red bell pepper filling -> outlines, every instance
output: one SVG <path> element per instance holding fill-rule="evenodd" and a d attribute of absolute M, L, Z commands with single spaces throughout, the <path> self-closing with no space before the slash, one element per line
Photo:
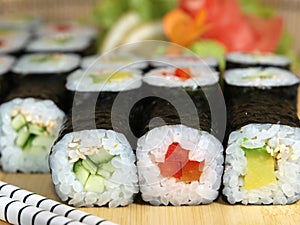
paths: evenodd
<path fill-rule="evenodd" d="M 183 81 L 184 81 L 191 78 L 191 72 L 189 68 L 177 68 L 174 73 L 174 77 L 175 76 L 179 78 Z M 165 76 L 170 76 L 170 73 L 164 72 L 162 72 L 162 75 Z"/>
<path fill-rule="evenodd" d="M 4 41 L 2 40 L 0 40 L 0 47 L 4 45 Z"/>
<path fill-rule="evenodd" d="M 61 24 L 56 26 L 57 31 L 62 32 L 66 32 L 70 30 L 71 30 L 71 26 L 66 24 Z"/>
<path fill-rule="evenodd" d="M 160 169 L 161 175 L 165 177 L 173 177 L 180 181 L 184 181 L 186 183 L 190 183 L 193 181 L 199 181 L 200 176 L 201 176 L 204 165 L 204 161 L 201 162 L 189 160 L 188 156 L 189 152 L 189 151 L 183 148 L 177 142 L 173 142 L 168 148 L 168 150 L 165 156 L 165 162 L 161 163 L 157 163 Z"/>

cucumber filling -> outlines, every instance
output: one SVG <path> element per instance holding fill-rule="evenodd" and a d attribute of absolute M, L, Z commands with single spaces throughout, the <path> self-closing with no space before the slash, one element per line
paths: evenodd
<path fill-rule="evenodd" d="M 12 114 L 11 121 L 11 125 L 17 134 L 15 141 L 16 145 L 21 148 L 24 153 L 37 153 L 43 150 L 49 149 L 53 143 L 56 137 L 52 133 L 52 129 L 56 122 L 52 121 L 48 122 L 47 125 L 33 121 L 31 116 L 20 112 L 17 112 Z"/>
<path fill-rule="evenodd" d="M 244 150 L 247 162 L 246 173 L 243 177 L 244 181 L 243 189 L 250 190 L 260 188 L 268 185 L 273 183 L 277 183 L 276 175 L 275 171 L 278 170 L 278 163 L 283 160 L 289 160 L 287 159 L 297 160 L 297 156 L 293 154 L 293 149 L 283 144 L 280 144 L 278 138 L 276 147 L 274 148 L 265 143 L 260 144 L 263 146 L 257 147 L 259 143 L 254 140 L 249 140 L 248 138 L 244 138 L 243 142 L 241 143 L 240 147 Z"/>
<path fill-rule="evenodd" d="M 101 147 L 97 147 L 93 146 L 88 148 L 80 146 L 80 139 L 75 139 L 68 145 L 69 157 L 69 162 L 73 163 L 73 171 L 76 177 L 80 182 L 83 186 L 86 192 L 90 192 L 103 193 L 105 190 L 105 180 L 111 177 L 116 168 L 112 164 L 112 159 L 117 156 L 111 155 L 108 151 Z"/>

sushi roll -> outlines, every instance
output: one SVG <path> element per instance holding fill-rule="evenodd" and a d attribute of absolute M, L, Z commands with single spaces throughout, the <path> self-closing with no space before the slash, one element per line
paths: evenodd
<path fill-rule="evenodd" d="M 91 40 L 91 39 L 85 36 L 77 36 L 70 34 L 54 34 L 56 35 L 51 35 L 40 37 L 30 42 L 26 48 L 26 51 L 32 53 L 47 53 L 51 52 L 70 53 L 75 53 L 84 56 L 88 55 L 95 54 L 96 50 L 96 49 Z"/>
<path fill-rule="evenodd" d="M 192 205 L 207 204 L 212 202 L 218 197 L 223 169 L 223 147 L 219 140 L 212 135 L 205 131 L 192 128 L 179 124 L 175 125 L 166 125 L 153 128 L 138 140 L 137 149 L 136 151 L 140 190 L 143 200 L 154 205 Z"/>
<path fill-rule="evenodd" d="M 291 61 L 288 57 L 271 53 L 250 53 L 238 52 L 234 52 L 226 55 L 226 68 L 229 69 L 239 68 L 258 67 L 278 67 L 283 69 L 290 70 L 291 65 Z"/>
<path fill-rule="evenodd" d="M 252 69 L 236 70 L 232 70 L 225 73 L 225 94 L 227 97 L 229 137 L 227 143 L 223 181 L 224 186 L 223 193 L 231 204 L 239 203 L 246 204 L 280 204 L 282 205 L 294 203 L 300 199 L 300 191 L 298 178 L 300 174 L 300 141 L 300 123 L 297 116 L 296 103 L 297 90 L 293 87 L 299 83 L 298 78 L 293 74 L 280 69 L 268 68 L 266 69 L 256 69 L 256 73 L 249 73 Z M 272 76 L 266 75 L 266 71 L 271 71 Z M 250 77 L 251 82 L 243 77 Z M 259 75 L 263 71 L 263 78 Z"/>
<path fill-rule="evenodd" d="M 0 154 L 1 155 L 0 162 L 3 170 L 9 172 L 22 172 L 26 173 L 35 172 L 49 172 L 48 157 L 51 147 L 57 137 L 65 118 L 65 114 L 69 111 L 71 104 L 67 90 L 65 88 L 65 77 L 61 72 L 66 72 L 73 69 L 74 66 L 78 66 L 79 60 L 76 55 L 72 60 L 72 56 L 61 55 L 55 59 L 57 62 L 48 61 L 50 55 L 38 55 L 38 57 L 46 57 L 46 61 L 42 61 L 43 66 L 39 62 L 32 62 L 31 59 L 36 59 L 37 55 L 32 56 L 25 56 L 18 61 L 13 70 L 20 72 L 16 78 L 18 81 L 5 98 L 3 103 L 0 107 L 0 131 L 1 135 Z M 44 65 L 49 65 L 49 62 L 51 66 L 49 71 L 43 69 Z M 66 65 L 69 59 L 74 65 Z M 57 65 L 55 70 L 53 65 Z M 39 65 L 34 67 L 32 64 Z M 74 59 L 77 64 L 74 64 Z"/>
<path fill-rule="evenodd" d="M 219 64 L 217 59 L 213 57 L 201 57 L 193 55 L 165 55 L 167 56 L 155 57 L 151 60 L 151 66 L 156 67 L 166 67 L 170 66 L 183 67 L 189 67 L 198 66 L 209 67 L 217 71 L 219 71 Z"/>
<path fill-rule="evenodd" d="M 194 66 L 195 67 L 169 67 L 154 69 L 150 71 L 143 76 L 143 80 L 145 84 L 143 88 L 148 94 L 148 96 L 156 96 L 153 98 L 149 97 L 140 102 L 140 108 L 137 104 L 136 108 L 138 108 L 137 113 L 143 115 L 145 110 L 147 110 L 147 105 L 151 105 L 152 100 L 157 101 L 156 97 L 167 100 L 171 104 L 175 106 L 176 110 L 180 110 L 185 115 L 186 121 L 184 125 L 198 129 L 200 120 L 195 121 L 199 116 L 201 114 L 200 118 L 208 118 L 210 122 L 210 130 L 206 131 L 211 132 L 221 141 L 225 132 L 225 127 L 226 119 L 221 117 L 226 115 L 225 106 L 223 99 L 223 95 L 218 83 L 219 79 L 219 75 L 218 72 L 212 70 L 212 69 Z M 142 130 L 143 135 L 143 126 L 140 122 L 136 124 L 141 128 L 137 128 L 137 130 Z M 223 115 L 219 117 L 215 114 L 220 114 Z M 140 136 L 139 131 L 136 135 Z"/>
<path fill-rule="evenodd" d="M 217 91 L 214 88 L 218 81 L 218 76 L 216 73 L 212 74 L 201 73 L 202 71 L 195 67 L 184 71 L 180 68 L 166 68 L 153 70 L 146 74 L 142 79 L 149 85 L 147 92 L 152 94 L 156 97 L 151 97 L 139 103 L 144 104 L 140 111 L 136 110 L 135 120 L 143 127 L 137 134 L 140 138 L 138 139 L 136 152 L 137 158 L 137 164 L 141 196 L 143 200 L 154 205 L 190 205 L 207 204 L 213 201 L 218 197 L 223 169 L 223 148 L 221 142 L 214 136 L 217 132 L 212 122 L 210 109 L 208 104 L 205 100 L 205 95 L 200 88 Z"/>
<path fill-rule="evenodd" d="M 100 70 L 103 69 L 120 69 L 118 68 L 127 69 L 134 69 L 145 70 L 148 65 L 148 63 L 142 58 L 130 53 L 121 52 L 119 53 L 113 53 L 101 55 L 97 55 L 89 56 L 83 58 L 81 64 L 81 68 L 84 69 Z"/>
<path fill-rule="evenodd" d="M 71 205 L 79 206 L 106 206 L 110 207 L 125 206 L 133 202 L 135 196 L 139 190 L 138 185 L 137 170 L 135 164 L 135 157 L 129 143 L 124 135 L 113 130 L 111 123 L 111 111 L 109 107 L 96 107 L 92 118 L 86 112 L 85 107 L 72 112 L 74 114 L 69 116 L 69 120 L 65 124 L 60 136 L 52 148 L 50 159 L 50 163 L 52 178 L 56 192 L 61 199 Z"/>
<path fill-rule="evenodd" d="M 98 34 L 98 32 L 96 28 L 91 26 L 80 25 L 79 23 L 73 22 L 66 22 L 62 23 L 53 23 L 45 24 L 42 26 L 40 26 L 36 33 L 37 33 L 38 36 L 42 36 L 61 35 L 65 35 L 82 36 L 86 37 L 90 39 L 95 40 Z"/>
<path fill-rule="evenodd" d="M 27 31 L 16 30 L 11 28 L 1 28 L 0 26 L 0 54 L 12 54 L 17 56 L 22 53 L 24 49 L 30 38 L 30 33 Z"/>
<path fill-rule="evenodd" d="M 29 31 L 33 31 L 38 27 L 39 27 L 41 23 L 41 19 L 37 17 L 31 16 L 0 16 L 0 27 L 7 28 L 11 28 L 21 30 Z"/>
<path fill-rule="evenodd" d="M 15 61 L 15 58 L 11 56 L 5 55 L 0 55 L 0 100 L 1 102 L 9 90 L 12 84 L 9 74 L 10 71 Z"/>
<path fill-rule="evenodd" d="M 12 71 L 14 75 L 14 79 L 16 83 L 20 83 L 23 76 L 24 77 L 34 76 L 38 75 L 54 77 L 54 76 L 65 77 L 70 73 L 78 68 L 80 62 L 80 58 L 77 54 L 48 53 L 36 53 L 32 54 L 26 54 L 19 58 L 14 66 L 13 65 Z"/>

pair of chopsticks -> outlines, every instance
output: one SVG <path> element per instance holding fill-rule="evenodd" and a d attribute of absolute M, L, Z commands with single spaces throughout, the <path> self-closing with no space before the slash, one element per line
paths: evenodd
<path fill-rule="evenodd" d="M 84 212 L 50 199 L 4 182 L 0 181 L 0 219 L 5 221 L 10 224 L 23 225 L 117 225 L 114 223 L 110 222 L 98 217 Z"/>

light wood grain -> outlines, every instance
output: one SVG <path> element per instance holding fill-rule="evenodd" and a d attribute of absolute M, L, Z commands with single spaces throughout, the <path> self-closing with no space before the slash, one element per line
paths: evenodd
<path fill-rule="evenodd" d="M 161 206 L 157 207 L 142 203 L 135 203 L 128 206 L 110 209 L 105 207 L 85 208 L 81 208 L 81 210 L 103 217 L 111 221 L 124 225 L 180 225 L 186 224 L 191 225 L 207 225 L 216 224 L 220 225 L 224 224 L 241 225 L 260 225 L 283 224 L 292 224 L 290 225 L 300 224 L 300 202 L 292 205 L 282 206 L 257 206 L 229 205 L 220 198 L 217 201 L 209 205 L 172 207 L 174 206 Z M 0 172 L 0 179 L 9 183 L 40 194 L 58 201 L 49 174 L 9 174 Z M 7 224 L 1 221 L 0 225 Z"/>

